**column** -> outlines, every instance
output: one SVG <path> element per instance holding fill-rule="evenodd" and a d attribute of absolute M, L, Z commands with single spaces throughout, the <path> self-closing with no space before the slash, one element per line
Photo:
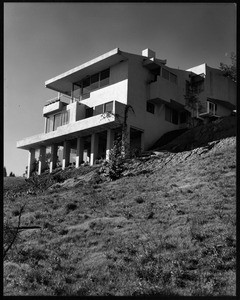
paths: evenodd
<path fill-rule="evenodd" d="M 54 145 L 51 145 L 51 152 L 50 167 L 50 174 L 56 166 L 57 159 L 57 155 L 58 147 L 56 144 L 52 144 Z"/>
<path fill-rule="evenodd" d="M 47 147 L 43 146 L 41 148 L 40 146 L 39 159 L 38 174 L 39 176 L 44 169 L 45 169 L 46 165 L 46 148 Z"/>
<path fill-rule="evenodd" d="M 108 129 L 107 132 L 107 138 L 106 153 L 106 160 L 109 160 L 110 151 L 113 147 L 114 137 L 114 131 L 112 129 Z"/>
<path fill-rule="evenodd" d="M 63 170 L 69 165 L 70 157 L 70 152 L 71 148 L 70 145 L 70 141 L 64 141 L 63 152 L 62 170 Z"/>
<path fill-rule="evenodd" d="M 79 137 L 77 139 L 77 146 L 76 161 L 76 168 L 78 168 L 83 159 L 84 143 L 84 142 L 83 138 Z"/>
<path fill-rule="evenodd" d="M 31 175 L 31 173 L 33 169 L 33 165 L 35 158 L 35 149 L 30 149 L 29 151 L 28 162 L 28 166 L 27 177 L 28 179 Z"/>
<path fill-rule="evenodd" d="M 95 160 L 98 153 L 98 135 L 95 133 L 94 132 L 91 136 L 91 146 L 90 161 L 90 165 L 93 165 Z"/>

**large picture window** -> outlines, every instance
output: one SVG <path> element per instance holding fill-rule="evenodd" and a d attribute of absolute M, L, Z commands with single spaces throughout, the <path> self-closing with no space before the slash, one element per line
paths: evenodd
<path fill-rule="evenodd" d="M 69 123 L 69 110 L 67 110 L 60 113 L 47 117 L 46 126 L 46 133 L 53 131 L 54 131 L 59 127 L 61 126 Z"/>

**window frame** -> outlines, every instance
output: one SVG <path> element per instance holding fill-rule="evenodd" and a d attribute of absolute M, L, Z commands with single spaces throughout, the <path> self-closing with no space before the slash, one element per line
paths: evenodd
<path fill-rule="evenodd" d="M 155 114 L 155 105 L 153 103 L 149 102 L 147 102 L 146 105 L 146 110 L 148 113 Z"/>

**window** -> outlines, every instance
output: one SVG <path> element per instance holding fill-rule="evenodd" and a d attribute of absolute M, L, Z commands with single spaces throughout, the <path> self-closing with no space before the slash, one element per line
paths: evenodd
<path fill-rule="evenodd" d="M 162 77 L 165 79 L 169 80 L 169 71 L 163 68 L 162 71 Z"/>
<path fill-rule="evenodd" d="M 104 104 L 105 108 L 104 106 L 104 112 L 107 112 L 112 113 L 113 109 L 113 101 L 111 102 L 106 103 Z"/>
<path fill-rule="evenodd" d="M 178 123 L 178 112 L 175 110 L 166 106 L 165 107 L 165 120 L 172 123 L 177 125 Z"/>
<path fill-rule="evenodd" d="M 93 90 L 98 88 L 99 86 L 99 73 L 95 74 L 90 77 L 90 83 L 91 81 L 90 86 L 90 90 Z"/>
<path fill-rule="evenodd" d="M 84 79 L 79 82 L 73 84 L 73 96 L 74 98 L 83 100 L 89 98 L 91 92 L 101 87 L 103 87 L 109 84 L 110 70 L 109 68 L 98 73 L 92 75 Z"/>
<path fill-rule="evenodd" d="M 154 104 L 147 102 L 147 112 L 154 114 L 155 107 Z"/>
<path fill-rule="evenodd" d="M 170 82 L 177 84 L 177 76 L 175 74 L 171 73 L 170 74 Z"/>
<path fill-rule="evenodd" d="M 69 110 L 67 110 L 60 113 L 47 117 L 46 129 L 46 133 L 49 132 L 56 130 L 58 127 L 69 123 Z"/>
<path fill-rule="evenodd" d="M 100 87 L 103 87 L 109 84 L 110 70 L 111 69 L 107 69 L 101 72 L 100 73 Z"/>
<path fill-rule="evenodd" d="M 113 101 L 110 102 L 96 106 L 94 110 L 94 115 L 97 115 L 102 114 L 106 112 L 112 113 L 113 109 Z"/>
<path fill-rule="evenodd" d="M 163 68 L 162 69 L 162 77 L 167 80 L 175 84 L 177 84 L 177 75 L 174 74 Z"/>
<path fill-rule="evenodd" d="M 169 122 L 171 122 L 171 109 L 169 107 L 165 106 L 165 120 Z"/>
<path fill-rule="evenodd" d="M 51 117 L 47 117 L 46 132 L 50 132 L 53 131 L 54 116 L 49 116 Z"/>
<path fill-rule="evenodd" d="M 98 115 L 103 113 L 103 105 L 102 104 L 97 106 L 96 106 L 94 111 L 94 115 Z"/>
<path fill-rule="evenodd" d="M 56 130 L 60 125 L 61 127 L 61 113 L 54 115 L 54 126 L 53 130 Z"/>
<path fill-rule="evenodd" d="M 91 92 L 90 85 L 90 77 L 87 78 L 82 81 L 82 99 L 85 99 L 90 97 L 90 90 Z"/>
<path fill-rule="evenodd" d="M 63 112 L 62 115 L 62 125 L 68 124 L 69 120 L 69 110 L 67 110 Z"/>
<path fill-rule="evenodd" d="M 86 118 L 94 116 L 93 115 L 93 108 L 87 108 L 85 114 L 85 116 Z"/>

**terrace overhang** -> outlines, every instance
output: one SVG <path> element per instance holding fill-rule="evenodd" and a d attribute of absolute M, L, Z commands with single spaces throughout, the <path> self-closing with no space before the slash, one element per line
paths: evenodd
<path fill-rule="evenodd" d="M 100 56 L 81 65 L 59 75 L 53 78 L 46 81 L 45 83 L 45 87 L 64 94 L 70 95 L 72 88 L 72 84 L 85 78 L 89 76 L 99 72 L 111 66 L 121 62 L 127 60 L 127 59 L 122 53 L 119 48 L 116 48 Z"/>
<path fill-rule="evenodd" d="M 161 65 L 165 65 L 166 64 L 166 60 L 161 60 L 154 58 L 148 58 L 143 61 L 143 66 L 147 68 L 148 70 L 152 71 L 158 69 Z"/>
<path fill-rule="evenodd" d="M 207 100 L 215 104 L 217 104 L 222 105 L 222 106 L 227 108 L 231 110 L 235 110 L 236 108 L 237 107 L 233 104 L 229 102 L 222 100 L 211 98 L 208 97 Z"/>
<path fill-rule="evenodd" d="M 94 133 L 98 133 L 104 131 L 108 129 L 114 129 L 120 127 L 123 121 L 124 117 L 125 105 L 121 103 L 114 100 L 113 102 L 114 104 L 112 113 L 105 113 L 82 119 L 65 125 L 59 126 L 56 130 L 46 133 L 38 134 L 24 139 L 17 142 L 17 148 L 27 150 L 40 148 L 42 146 L 49 146 L 52 144 L 60 144 L 67 140 L 71 140 L 76 138 L 90 135 Z"/>

